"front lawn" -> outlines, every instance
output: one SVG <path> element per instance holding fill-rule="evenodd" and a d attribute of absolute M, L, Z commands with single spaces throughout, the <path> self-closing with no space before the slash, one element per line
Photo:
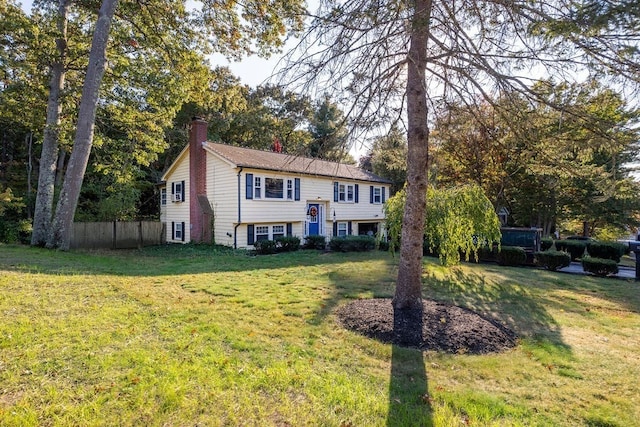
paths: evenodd
<path fill-rule="evenodd" d="M 64 253 L 26 247 L 0 245 L 0 425 L 5 426 L 236 426 L 369 426 L 552 425 L 629 426 L 640 420 L 640 287 L 635 282 L 564 274 L 532 269 L 469 264 L 445 270 L 435 259 L 425 258 L 424 297 L 458 304 L 508 326 L 522 337 L 517 347 L 505 353 L 480 356 L 417 351 L 379 343 L 339 327 L 334 309 L 356 298 L 392 297 L 398 260 L 385 252 L 323 254 L 313 251 L 254 257 L 243 253 L 200 246 L 151 248 L 141 251 Z"/>

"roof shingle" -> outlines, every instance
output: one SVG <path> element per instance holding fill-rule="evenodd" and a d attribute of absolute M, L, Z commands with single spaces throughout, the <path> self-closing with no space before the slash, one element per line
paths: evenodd
<path fill-rule="evenodd" d="M 390 181 L 355 166 L 340 163 L 288 154 L 265 151 L 210 142 L 206 142 L 202 145 L 209 151 L 218 155 L 239 167 L 304 174 L 319 176 L 385 183 L 390 183 Z"/>

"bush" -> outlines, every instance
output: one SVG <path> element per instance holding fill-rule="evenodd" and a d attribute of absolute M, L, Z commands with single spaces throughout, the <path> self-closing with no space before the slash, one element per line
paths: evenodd
<path fill-rule="evenodd" d="M 472 252 L 469 257 L 469 260 L 473 262 L 488 261 L 496 261 L 497 251 L 497 245 L 492 248 L 486 245 L 484 245 L 479 248 L 477 252 Z"/>
<path fill-rule="evenodd" d="M 584 254 L 587 244 L 587 242 L 583 240 L 556 240 L 555 244 L 558 251 L 564 251 L 570 254 L 572 260 L 578 260 L 582 258 Z"/>
<path fill-rule="evenodd" d="M 552 238 L 545 238 L 541 239 L 541 251 L 546 251 L 550 249 L 553 245 L 554 241 Z"/>
<path fill-rule="evenodd" d="M 540 266 L 546 269 L 551 271 L 555 271 L 561 268 L 569 266 L 571 262 L 571 257 L 568 253 L 561 251 L 547 250 L 543 252 L 535 252 L 535 263 Z"/>
<path fill-rule="evenodd" d="M 386 240 L 377 240 L 377 248 L 381 251 L 388 251 L 390 247 L 389 242 Z"/>
<path fill-rule="evenodd" d="M 431 244 L 430 240 L 425 236 L 424 240 L 423 241 L 423 256 L 438 257 L 439 257 L 439 253 L 438 246 L 437 244 Z"/>
<path fill-rule="evenodd" d="M 375 247 L 375 239 L 370 236 L 345 236 L 343 237 L 333 237 L 329 243 L 329 247 L 332 251 L 341 252 L 360 252 L 373 250 Z"/>
<path fill-rule="evenodd" d="M 587 251 L 590 257 L 597 258 L 614 260 L 616 263 L 620 262 L 621 257 L 625 254 L 626 246 L 623 244 L 615 242 L 599 242 L 595 241 L 587 243 Z"/>
<path fill-rule="evenodd" d="M 590 257 L 584 257 L 582 260 L 583 271 L 591 273 L 597 276 L 603 277 L 612 274 L 618 274 L 618 266 L 616 261 L 610 259 L 606 259 Z"/>
<path fill-rule="evenodd" d="M 254 243 L 255 252 L 261 255 L 275 254 L 277 250 L 277 243 L 272 240 L 259 240 Z"/>
<path fill-rule="evenodd" d="M 505 266 L 514 266 L 521 265 L 526 263 L 526 253 L 524 249 L 520 247 L 512 246 L 501 246 L 501 250 L 497 254 L 497 264 Z"/>
<path fill-rule="evenodd" d="M 306 249 L 311 249 L 324 250 L 326 247 L 326 237 L 321 235 L 312 235 L 305 237 L 305 242 L 303 247 Z"/>
<path fill-rule="evenodd" d="M 282 237 L 276 238 L 277 250 L 279 252 L 291 252 L 296 251 L 300 249 L 300 238 L 296 236 L 286 236 Z"/>

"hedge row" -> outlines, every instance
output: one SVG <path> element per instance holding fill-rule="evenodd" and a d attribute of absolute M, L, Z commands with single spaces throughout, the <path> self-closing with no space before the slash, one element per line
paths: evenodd
<path fill-rule="evenodd" d="M 592 241 L 588 242 L 579 240 L 556 240 L 555 245 L 557 250 L 566 252 L 570 254 L 572 260 L 580 260 L 583 256 L 588 255 L 594 258 L 608 259 L 620 262 L 621 257 L 624 255 L 627 248 L 626 245 L 616 242 L 604 242 Z M 541 241 L 541 251 L 549 251 L 554 242 L 552 239 L 546 238 Z"/>
<path fill-rule="evenodd" d="M 370 251 L 375 249 L 376 242 L 374 237 L 361 235 L 349 235 L 351 236 L 333 237 L 329 243 L 329 247 L 332 251 L 339 252 L 357 252 Z"/>
<path fill-rule="evenodd" d="M 598 258 L 590 257 L 584 257 L 582 260 L 583 271 L 591 273 L 597 276 L 603 277 L 612 274 L 617 274 L 619 270 L 616 260 Z"/>
<path fill-rule="evenodd" d="M 309 249 L 324 250 L 326 247 L 326 237 L 321 235 L 312 235 L 305 237 L 305 242 L 303 248 L 305 249 Z"/>
<path fill-rule="evenodd" d="M 496 258 L 498 264 L 504 266 L 515 266 L 522 265 L 526 263 L 526 253 L 524 249 L 520 247 L 514 246 L 501 246 L 501 250 L 497 253 Z"/>
<path fill-rule="evenodd" d="M 620 262 L 621 257 L 625 254 L 625 251 L 627 246 L 623 244 L 615 242 L 589 242 L 587 246 L 587 251 L 591 257 L 612 260 L 616 261 L 616 263 Z"/>
<path fill-rule="evenodd" d="M 329 243 L 329 247 L 332 251 L 341 252 L 368 251 L 372 250 L 376 248 L 376 241 L 374 237 L 368 236 L 355 236 L 351 236 L 337 237 L 333 237 Z M 301 246 L 300 239 L 295 236 L 279 237 L 274 240 L 262 240 L 254 242 L 254 249 L 256 253 L 261 255 L 295 251 L 299 250 Z M 318 235 L 306 236 L 303 248 L 308 249 L 325 250 L 327 245 L 325 236 Z M 388 249 L 388 244 L 385 242 L 378 242 L 382 251 Z"/>
<path fill-rule="evenodd" d="M 256 253 L 262 255 L 296 251 L 300 249 L 300 239 L 295 236 L 286 236 L 277 238 L 274 240 L 260 240 L 255 242 L 254 246 Z"/>
<path fill-rule="evenodd" d="M 551 271 L 555 271 L 561 268 L 568 267 L 571 262 L 571 257 L 568 253 L 561 251 L 548 250 L 535 253 L 535 263 L 540 266 L 546 269 Z"/>
<path fill-rule="evenodd" d="M 584 255 L 587 247 L 587 242 L 578 240 L 556 240 L 555 245 L 557 250 L 566 252 L 570 254 L 572 260 L 577 260 L 581 259 Z"/>

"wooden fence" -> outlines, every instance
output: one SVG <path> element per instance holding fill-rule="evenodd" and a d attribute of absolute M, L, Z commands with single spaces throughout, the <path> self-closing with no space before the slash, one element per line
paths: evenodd
<path fill-rule="evenodd" d="M 75 223 L 73 225 L 71 241 L 71 248 L 96 249 L 116 249 L 139 248 L 146 246 L 159 245 L 165 243 L 166 232 L 164 223 L 155 221 L 141 221 L 125 222 L 115 221 L 113 222 L 97 222 Z"/>

